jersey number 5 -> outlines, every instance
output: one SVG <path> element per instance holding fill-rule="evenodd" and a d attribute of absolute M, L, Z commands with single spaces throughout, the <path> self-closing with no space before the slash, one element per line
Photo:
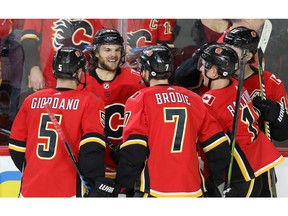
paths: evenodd
<path fill-rule="evenodd" d="M 38 136 L 39 140 L 45 140 L 45 142 L 38 142 L 37 149 L 37 154 L 39 158 L 48 160 L 53 158 L 55 156 L 57 147 L 58 139 L 58 134 L 56 130 L 54 128 L 53 124 L 50 119 L 48 115 L 48 114 L 45 113 L 41 115 L 39 131 L 38 132 Z M 61 121 L 61 115 L 55 115 L 56 118 L 60 125 Z"/>

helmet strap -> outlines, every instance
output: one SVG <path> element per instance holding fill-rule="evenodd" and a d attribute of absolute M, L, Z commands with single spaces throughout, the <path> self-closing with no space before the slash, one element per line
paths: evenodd
<path fill-rule="evenodd" d="M 211 85 L 212 81 L 216 80 L 222 77 L 218 74 L 219 75 L 215 78 L 211 78 L 207 76 L 208 69 L 205 68 L 205 73 L 204 73 L 206 78 L 208 79 L 208 86 L 206 86 L 210 89 L 211 89 Z"/>
<path fill-rule="evenodd" d="M 78 81 L 76 82 L 80 84 L 83 85 L 83 89 L 82 87 L 83 90 L 86 86 L 87 85 L 86 80 L 86 72 L 81 73 L 84 74 L 84 82 L 80 82 L 82 81 L 79 79 L 78 73 L 77 76 L 74 78 Z"/>

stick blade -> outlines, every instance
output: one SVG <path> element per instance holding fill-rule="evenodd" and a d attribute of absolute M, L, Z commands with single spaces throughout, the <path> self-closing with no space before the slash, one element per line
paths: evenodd
<path fill-rule="evenodd" d="M 260 40 L 258 44 L 258 50 L 261 49 L 264 54 L 266 48 L 269 41 L 270 36 L 272 31 L 272 24 L 270 20 L 268 19 L 266 19 L 264 23 L 264 25 L 261 35 Z"/>

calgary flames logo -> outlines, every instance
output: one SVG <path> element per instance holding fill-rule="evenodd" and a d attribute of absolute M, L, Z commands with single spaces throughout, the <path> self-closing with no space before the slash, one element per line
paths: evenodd
<path fill-rule="evenodd" d="M 148 30 L 142 29 L 139 30 L 134 32 L 128 33 L 127 34 L 127 45 L 129 45 L 131 47 L 140 47 L 145 46 L 150 43 L 152 42 L 152 37 L 151 33 Z"/>
<path fill-rule="evenodd" d="M 55 22 L 54 21 L 54 26 L 51 28 L 55 31 L 53 35 L 53 46 L 55 50 L 57 50 L 62 46 L 69 46 L 77 48 L 81 50 L 84 50 L 84 46 L 86 45 L 90 45 L 93 39 L 93 31 L 94 33 L 93 27 L 89 21 L 85 20 L 76 20 L 62 19 Z"/>

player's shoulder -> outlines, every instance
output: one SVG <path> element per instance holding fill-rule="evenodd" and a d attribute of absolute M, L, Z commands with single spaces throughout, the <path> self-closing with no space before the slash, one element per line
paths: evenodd
<path fill-rule="evenodd" d="M 141 77 L 139 71 L 133 69 L 129 67 L 121 67 L 121 73 L 125 74 L 127 76 L 134 77 L 138 79 L 140 78 L 141 80 Z"/>
<path fill-rule="evenodd" d="M 32 100 L 34 98 L 38 98 L 43 97 L 48 95 L 52 95 L 55 91 L 56 93 L 56 89 L 52 88 L 45 88 L 47 89 L 42 89 L 35 92 L 34 92 L 26 97 L 25 100 Z"/>
<path fill-rule="evenodd" d="M 143 88 L 137 91 L 126 100 L 129 101 L 139 101 L 143 100 L 146 96 L 147 94 L 149 95 L 150 90 L 151 92 L 151 88 L 149 87 L 145 88 Z"/>
<path fill-rule="evenodd" d="M 273 73 L 269 71 L 265 70 L 266 71 L 263 71 L 264 80 L 265 84 L 269 85 L 269 82 L 272 86 L 274 83 L 274 85 L 276 84 L 277 86 L 282 85 L 284 85 L 281 79 L 278 77 Z"/>
<path fill-rule="evenodd" d="M 82 89 L 78 89 L 76 90 L 77 94 L 81 95 L 82 98 L 87 98 L 88 100 L 90 99 L 94 99 L 98 100 L 102 98 L 98 95 L 92 92 L 86 88 L 80 88 Z"/>
<path fill-rule="evenodd" d="M 197 94 L 192 91 L 189 90 L 184 87 L 175 85 L 155 85 L 157 86 L 147 87 L 145 88 L 140 90 L 143 95 L 148 95 L 161 92 L 177 92 L 186 95 L 190 98 L 194 98 L 197 100 L 201 100 L 201 97 Z M 164 87 L 164 91 L 163 89 Z"/>
<path fill-rule="evenodd" d="M 263 73 L 264 76 L 269 77 L 274 74 L 270 71 L 266 70 L 264 70 Z"/>
<path fill-rule="evenodd" d="M 180 86 L 179 86 L 174 85 L 170 87 L 173 88 L 178 91 L 185 94 L 186 95 L 190 96 L 189 97 L 201 100 L 201 96 L 193 91 L 190 90 L 184 87 Z"/>
<path fill-rule="evenodd" d="M 82 101 L 85 101 L 83 102 L 90 105 L 94 105 L 93 106 L 97 104 L 99 105 L 103 105 L 104 107 L 104 102 L 102 98 L 98 95 L 92 92 L 85 88 L 83 89 L 78 89 L 77 88 L 76 93 L 79 94 L 79 99 L 80 97 Z"/>

